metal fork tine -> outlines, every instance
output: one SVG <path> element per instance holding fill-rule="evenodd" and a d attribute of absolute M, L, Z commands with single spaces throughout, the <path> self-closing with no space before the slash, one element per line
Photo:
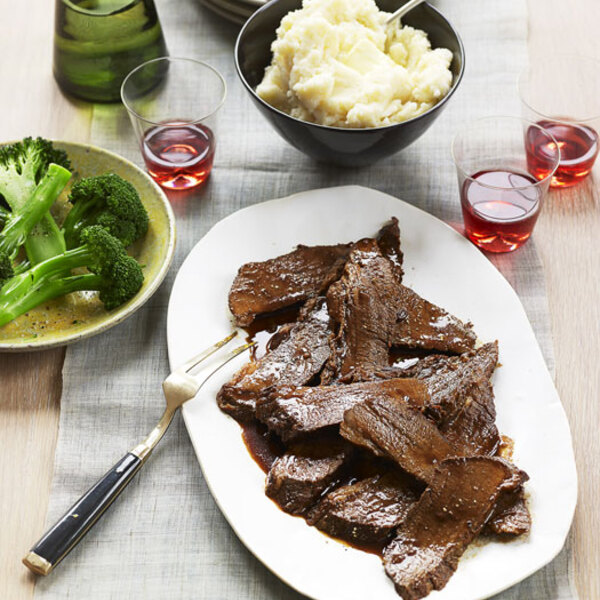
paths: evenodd
<path fill-rule="evenodd" d="M 234 349 L 227 354 L 224 358 L 222 362 L 207 375 L 204 379 L 200 381 L 195 377 L 191 375 L 199 383 L 198 391 L 206 382 L 211 377 L 219 370 L 229 362 L 237 356 L 243 352 L 256 345 L 256 342 L 252 342 L 240 346 Z"/>
<path fill-rule="evenodd" d="M 236 337 L 238 332 L 234 330 L 234 332 L 222 340 L 214 344 L 191 359 L 182 365 L 176 370 L 186 372 L 188 372 L 196 366 L 228 343 L 235 337 Z"/>

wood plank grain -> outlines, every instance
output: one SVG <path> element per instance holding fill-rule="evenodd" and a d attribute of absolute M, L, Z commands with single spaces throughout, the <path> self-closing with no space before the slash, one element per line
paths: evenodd
<path fill-rule="evenodd" d="M 600 484 L 600 437 L 597 432 L 600 421 L 600 404 L 598 400 L 600 377 L 597 360 L 600 350 L 600 247 L 597 242 L 600 229 L 600 164 L 591 178 L 568 190 L 552 192 L 543 210 L 534 235 L 544 265 L 553 333 L 556 363 L 556 384 L 571 425 L 579 477 L 579 500 L 573 528 L 572 555 L 576 586 L 581 600 L 600 598 L 600 540 L 597 534 L 600 530 L 600 512 L 597 507 Z M 567 2 L 560 0 L 528 0 L 530 15 L 530 56 L 542 57 L 561 52 L 600 57 L 600 40 L 597 27 L 600 22 L 600 3 L 595 0 L 582 0 Z M 585 81 L 564 81 L 564 86 L 574 86 L 582 94 L 586 94 Z"/>
<path fill-rule="evenodd" d="M 43 530 L 47 508 L 58 428 L 64 348 L 52 351 L 10 355 L 0 354 L 0 438 L 3 444 L 0 459 L 0 514 L 3 518 L 0 540 L 0 599 L 27 600 L 33 596 L 34 579 L 19 561 Z M 69 101 L 61 94 L 52 77 L 52 39 L 54 19 L 54 2 L 30 0 L 15 2 L 0 0 L 0 13 L 4 24 L 0 38 L 0 80 L 3 84 L 0 99 L 0 128 L 2 140 L 18 139 L 30 134 L 84 142 L 89 140 L 92 106 L 84 103 Z"/>
<path fill-rule="evenodd" d="M 2 486 L 0 497 L 0 514 L 4 515 L 0 548 L 0 597 L 17 599 L 30 597 L 33 590 L 34 579 L 19 561 L 43 529 L 53 468 L 62 382 L 61 373 L 64 356 L 64 348 L 49 351 L 25 354 L 1 355 L 0 372 L 1 389 L 0 394 L 0 437 L 2 441 L 2 459 L 0 463 L 0 479 Z"/>

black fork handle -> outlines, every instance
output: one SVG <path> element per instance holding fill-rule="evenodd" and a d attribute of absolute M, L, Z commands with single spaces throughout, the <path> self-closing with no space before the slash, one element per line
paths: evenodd
<path fill-rule="evenodd" d="M 129 451 L 71 507 L 58 521 L 31 549 L 22 562 L 36 574 L 45 575 L 49 574 L 54 568 L 79 542 L 93 526 L 134 477 L 145 461 Z"/>

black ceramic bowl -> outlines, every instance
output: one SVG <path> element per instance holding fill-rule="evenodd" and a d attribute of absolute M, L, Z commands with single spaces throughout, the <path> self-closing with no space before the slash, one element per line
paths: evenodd
<path fill-rule="evenodd" d="M 365 166 L 391 155 L 408 146 L 423 134 L 440 114 L 460 83 L 464 70 L 464 48 L 458 33 L 439 11 L 426 3 L 419 5 L 403 18 L 403 23 L 427 32 L 433 48 L 442 47 L 450 49 L 454 56 L 451 66 L 453 81 L 450 91 L 439 103 L 423 114 L 404 122 L 384 127 L 355 129 L 324 126 L 299 120 L 273 107 L 256 95 L 255 88 L 263 78 L 265 69 L 271 62 L 272 57 L 270 48 L 281 20 L 287 13 L 301 7 L 302 0 L 272 0 L 252 15 L 240 32 L 235 49 L 235 60 L 238 73 L 256 106 L 283 138 L 299 150 L 320 161 L 346 166 Z M 375 0 L 380 8 L 391 13 L 405 2 L 398 0 Z"/>

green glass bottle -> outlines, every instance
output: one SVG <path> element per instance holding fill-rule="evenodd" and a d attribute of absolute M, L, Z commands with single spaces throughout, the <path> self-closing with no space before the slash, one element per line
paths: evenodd
<path fill-rule="evenodd" d="M 148 60 L 167 55 L 167 50 L 157 12 L 153 0 L 56 0 L 54 51 L 54 76 L 64 93 L 86 100 L 100 102 L 120 101 L 120 86 L 126 75 L 138 65 Z M 148 88 L 152 87 L 157 81 L 148 81 Z"/>

